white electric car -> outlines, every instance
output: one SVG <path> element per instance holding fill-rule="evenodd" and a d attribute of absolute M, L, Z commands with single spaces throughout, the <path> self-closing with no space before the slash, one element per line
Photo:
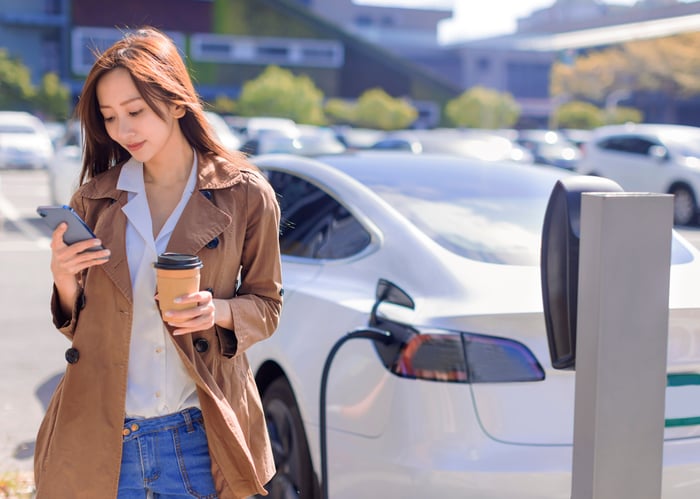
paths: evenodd
<path fill-rule="evenodd" d="M 284 304 L 278 332 L 247 352 L 263 398 L 278 471 L 269 487 L 272 498 L 319 498 L 325 466 L 327 491 L 332 499 L 389 498 L 569 499 L 571 484 L 575 372 L 552 369 L 543 316 L 539 260 L 543 217 L 555 180 L 571 173 L 558 168 L 478 161 L 455 157 L 396 153 L 359 153 L 315 158 L 280 155 L 261 156 L 255 159 L 277 192 L 282 211 L 280 240 L 283 257 Z M 669 380 L 664 451 L 663 499 L 687 499 L 700 496 L 700 263 L 697 251 L 674 233 L 668 361 Z M 348 332 L 369 331 L 370 338 L 343 339 Z M 372 337 L 373 332 L 391 334 L 391 342 Z M 327 384 L 321 394 L 324 365 Z"/>

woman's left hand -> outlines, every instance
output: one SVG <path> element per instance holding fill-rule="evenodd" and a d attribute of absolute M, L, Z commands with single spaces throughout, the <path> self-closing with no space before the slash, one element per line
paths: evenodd
<path fill-rule="evenodd" d="M 215 307 L 213 301 L 212 294 L 208 291 L 198 291 L 200 292 L 182 296 L 177 298 L 176 302 L 180 304 L 196 304 L 194 307 L 182 310 L 172 310 L 164 313 L 163 318 L 168 325 L 175 328 L 173 332 L 174 335 L 183 335 L 205 330 L 214 326 L 215 322 Z"/>

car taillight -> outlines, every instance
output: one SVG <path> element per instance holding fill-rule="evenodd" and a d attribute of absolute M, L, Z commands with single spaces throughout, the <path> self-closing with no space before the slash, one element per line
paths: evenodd
<path fill-rule="evenodd" d="M 403 335 L 404 340 L 388 345 L 375 344 L 378 352 L 385 366 L 393 373 L 401 377 L 446 382 L 469 383 L 496 383 L 507 382 L 540 381 L 546 377 L 544 371 L 534 355 L 525 345 L 514 340 L 500 337 L 468 333 L 436 331 L 419 331 L 413 328 L 409 328 L 413 333 Z"/>

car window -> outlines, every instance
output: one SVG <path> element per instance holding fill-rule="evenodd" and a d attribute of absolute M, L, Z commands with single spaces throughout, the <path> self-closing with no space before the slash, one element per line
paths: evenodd
<path fill-rule="evenodd" d="M 347 209 L 328 194 L 309 182 L 296 176 L 282 172 L 269 170 L 265 172 L 277 196 L 282 216 L 280 231 L 280 248 L 283 255 L 320 259 L 336 259 L 349 257 L 363 250 L 370 242 L 370 235 Z"/>
<path fill-rule="evenodd" d="M 0 124 L 0 133 L 5 134 L 33 134 L 38 132 L 35 129 L 28 125 L 14 124 Z"/>
<path fill-rule="evenodd" d="M 659 144 L 650 140 L 641 137 L 631 136 L 616 136 L 604 139 L 598 142 L 598 146 L 602 149 L 611 151 L 622 152 L 641 155 L 647 155 L 651 147 Z"/>
<path fill-rule="evenodd" d="M 391 139 L 387 139 L 385 140 L 381 140 L 375 143 L 372 147 L 374 149 L 385 150 L 383 149 L 392 150 L 400 150 L 411 151 L 411 143 L 405 140 Z"/>

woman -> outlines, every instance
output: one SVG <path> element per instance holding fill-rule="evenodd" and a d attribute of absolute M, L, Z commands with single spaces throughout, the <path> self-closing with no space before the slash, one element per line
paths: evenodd
<path fill-rule="evenodd" d="M 38 433 L 35 457 L 37 499 L 181 497 L 237 498 L 266 493 L 263 487 L 275 471 L 259 395 L 244 352 L 253 344 L 272 335 L 280 315 L 282 290 L 278 238 L 279 208 L 270 185 L 244 157 L 227 152 L 213 138 L 187 70 L 172 41 L 156 29 L 146 28 L 125 36 L 98 57 L 85 82 L 76 112 L 83 126 L 85 144 L 81 184 L 70 203 L 98 237 L 67 246 L 63 242 L 64 224 L 53 231 L 51 269 L 55 283 L 51 306 L 55 325 L 73 343 L 66 353 L 67 369 L 52 399 Z M 197 255 L 203 262 L 200 291 L 180 298 L 193 308 L 160 314 L 157 302 L 154 263 L 163 251 Z M 101 243 L 106 250 L 84 251 Z"/>

